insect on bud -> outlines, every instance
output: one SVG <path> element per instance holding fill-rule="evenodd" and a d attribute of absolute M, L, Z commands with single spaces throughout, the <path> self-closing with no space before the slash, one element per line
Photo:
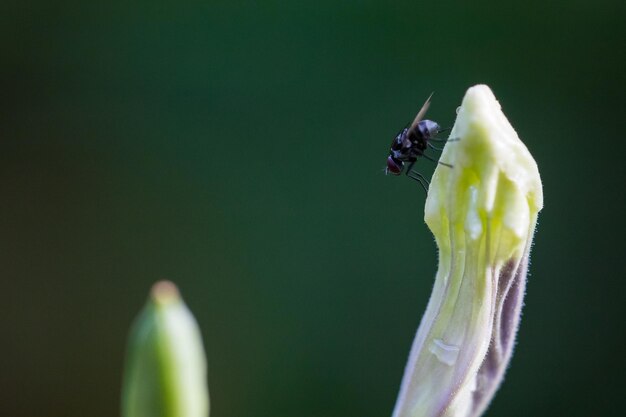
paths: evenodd
<path fill-rule="evenodd" d="M 439 264 L 434 287 L 411 350 L 393 417 L 478 417 L 484 412 L 498 387 L 511 357 L 525 289 L 529 252 L 538 214 L 543 204 L 542 185 L 536 163 L 506 118 L 491 90 L 486 85 L 477 85 L 467 91 L 450 136 L 459 140 L 447 142 L 441 158 L 454 167 L 439 166 L 434 173 L 426 202 L 425 220 L 434 235 L 439 251 Z"/>

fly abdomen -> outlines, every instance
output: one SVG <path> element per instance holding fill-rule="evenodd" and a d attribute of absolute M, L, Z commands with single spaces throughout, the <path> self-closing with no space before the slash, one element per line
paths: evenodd
<path fill-rule="evenodd" d="M 417 128 L 423 139 L 428 140 L 434 137 L 438 134 L 441 129 L 438 123 L 430 120 L 423 120 L 418 123 Z"/>

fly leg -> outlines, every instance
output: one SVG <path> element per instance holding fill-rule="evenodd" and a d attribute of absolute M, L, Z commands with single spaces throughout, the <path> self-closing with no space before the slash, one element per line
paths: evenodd
<path fill-rule="evenodd" d="M 431 142 L 445 142 L 443 143 L 459 141 L 461 139 L 459 138 L 442 139 L 438 138 L 429 138 L 426 145 L 432 149 L 439 151 L 443 151 L 443 148 L 439 148 L 434 146 Z"/>
<path fill-rule="evenodd" d="M 450 168 L 453 168 L 453 165 L 436 160 L 425 154 L 422 154 L 425 158 L 433 162 L 446 166 Z"/>
<path fill-rule="evenodd" d="M 450 138 L 446 139 L 442 138 L 431 138 L 427 139 L 430 141 L 441 142 L 451 142 L 458 141 L 461 139 L 459 138 Z"/>
<path fill-rule="evenodd" d="M 427 142 L 428 147 L 437 151 L 443 151 L 443 148 L 440 148 L 436 147 L 429 142 Z"/>
<path fill-rule="evenodd" d="M 429 183 L 423 175 L 416 171 L 413 171 L 412 168 L 416 161 L 412 161 L 408 166 L 405 175 L 410 178 L 418 182 L 424 190 L 427 194 L 428 192 L 428 187 Z"/>

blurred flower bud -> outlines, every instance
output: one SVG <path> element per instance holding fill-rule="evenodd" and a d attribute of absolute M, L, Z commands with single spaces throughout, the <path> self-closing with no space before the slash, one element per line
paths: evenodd
<path fill-rule="evenodd" d="M 536 163 L 506 118 L 492 92 L 487 86 L 477 85 L 467 91 L 450 136 L 456 139 L 447 143 L 440 159 L 454 167 L 438 166 L 432 179 L 425 207 L 425 221 L 433 233 L 439 249 L 439 266 L 432 294 L 412 347 L 393 417 L 475 417 L 483 414 L 499 385 L 511 356 L 518 324 L 525 287 L 530 247 L 538 214 L 543 204 L 542 185 Z"/>
<path fill-rule="evenodd" d="M 182 300 L 175 285 L 167 281 L 160 281 L 153 286 L 148 302 L 136 320 L 131 330 L 127 354 L 122 395 L 122 417 L 207 417 L 209 406 L 208 391 L 206 379 L 206 361 L 200 333 L 195 319 Z"/>

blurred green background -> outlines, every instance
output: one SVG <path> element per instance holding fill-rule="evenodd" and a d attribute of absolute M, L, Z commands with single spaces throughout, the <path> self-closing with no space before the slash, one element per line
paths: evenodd
<path fill-rule="evenodd" d="M 487 416 L 623 416 L 625 278 L 623 234 L 626 229 L 624 120 L 626 9 L 623 1 L 515 2 L 483 1 L 326 1 L 221 1 L 172 2 L 2 2 L 0 9 L 0 196 L 0 280 L 4 293 L 0 311 L 0 416 L 105 417 L 119 415 L 119 392 L 127 331 L 155 279 L 175 280 L 202 327 L 209 358 L 212 417 L 373 417 L 390 416 L 411 342 L 429 295 L 436 267 L 435 244 L 422 219 L 425 193 L 410 179 L 386 177 L 382 172 L 392 135 L 412 118 L 430 91 L 436 91 L 429 117 L 448 127 L 467 87 L 487 82 L 538 163 L 544 183 L 545 207 L 539 219 L 523 319 L 512 367 Z M 420 170 L 429 178 L 435 166 L 420 160 Z"/>

